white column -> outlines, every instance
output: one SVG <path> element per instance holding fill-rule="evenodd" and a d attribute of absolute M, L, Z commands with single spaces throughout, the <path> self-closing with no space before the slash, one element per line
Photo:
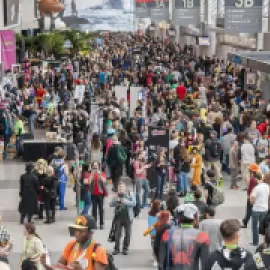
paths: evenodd
<path fill-rule="evenodd" d="M 215 53 L 216 55 L 216 35 L 215 31 L 209 31 L 209 27 L 214 27 L 215 25 L 215 20 L 212 20 L 211 12 L 211 8 L 212 0 L 205 0 L 205 23 L 202 23 L 202 32 L 201 30 L 202 35 L 207 36 L 209 37 L 210 41 L 210 46 L 201 46 L 200 49 L 200 55 L 206 55 L 210 57 L 212 57 Z"/>
<path fill-rule="evenodd" d="M 268 3 L 268 33 L 264 33 L 263 36 L 264 36 L 263 41 L 263 50 L 266 51 L 270 51 L 270 0 Z"/>

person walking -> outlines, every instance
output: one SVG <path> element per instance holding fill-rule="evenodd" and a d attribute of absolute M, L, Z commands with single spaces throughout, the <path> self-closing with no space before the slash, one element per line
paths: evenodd
<path fill-rule="evenodd" d="M 54 175 L 54 171 L 52 167 L 48 165 L 46 173 L 47 174 L 43 182 L 43 194 L 45 209 L 46 215 L 46 219 L 45 224 L 49 224 L 55 222 L 55 213 L 57 194 L 58 180 Z"/>
<path fill-rule="evenodd" d="M 205 169 L 208 170 L 213 167 L 215 172 L 215 174 L 218 180 L 218 182 L 221 177 L 221 167 L 220 160 L 222 147 L 218 139 L 217 138 L 217 134 L 215 131 L 211 131 L 210 133 L 210 137 L 205 143 Z"/>
<path fill-rule="evenodd" d="M 260 171 L 260 167 L 256 164 L 254 163 L 249 166 L 249 168 L 251 177 L 250 179 L 248 188 L 247 193 L 247 201 L 246 210 L 246 214 L 243 220 L 242 219 L 243 225 L 242 224 L 241 228 L 247 228 L 247 225 L 251 217 L 252 211 L 252 205 L 250 201 L 250 196 L 253 190 L 261 179 L 262 179 L 262 175 Z"/>
<path fill-rule="evenodd" d="M 252 205 L 252 233 L 253 243 L 252 241 L 253 246 L 257 246 L 259 242 L 259 238 L 258 225 L 261 220 L 265 217 L 268 211 L 269 199 L 269 195 L 270 173 L 267 173 L 264 178 L 263 181 L 258 181 L 258 185 L 254 188 L 250 195 L 250 202 Z"/>
<path fill-rule="evenodd" d="M 231 144 L 231 147 L 229 151 L 229 166 L 228 166 L 230 170 L 231 176 L 231 189 L 238 189 L 237 181 L 238 179 L 239 161 L 238 156 L 238 143 L 237 141 L 233 141 Z"/>
<path fill-rule="evenodd" d="M 83 208 L 81 214 L 84 215 L 88 215 L 89 210 L 91 206 L 91 200 L 92 202 L 91 193 L 91 182 L 90 178 L 89 165 L 88 163 L 84 163 L 82 166 L 82 169 L 80 181 L 80 201 L 83 202 Z"/>
<path fill-rule="evenodd" d="M 206 232 L 209 236 L 210 243 L 209 246 L 209 253 L 210 253 L 221 248 L 222 246 L 222 237 L 220 231 L 220 221 L 216 219 L 215 218 L 215 208 L 211 206 L 209 206 L 205 208 L 204 219 L 200 222 L 199 226 L 200 230 Z"/>
<path fill-rule="evenodd" d="M 147 207 L 148 203 L 147 203 L 149 191 L 150 190 L 148 178 L 147 180 L 147 169 L 151 167 L 145 163 L 145 155 L 144 151 L 139 150 L 141 151 L 138 151 L 136 159 L 133 164 L 136 189 L 136 201 L 137 205 L 142 208 Z M 144 190 L 143 198 L 141 201 L 141 193 L 142 189 Z"/>
<path fill-rule="evenodd" d="M 19 211 L 21 215 L 20 222 L 22 225 L 24 222 L 24 220 L 27 215 L 28 221 L 29 222 L 33 221 L 32 220 L 33 215 L 37 214 L 38 210 L 38 196 L 40 191 L 39 186 L 38 179 L 34 174 L 33 172 L 34 168 L 33 164 L 29 163 L 30 164 L 26 164 L 26 169 L 25 167 L 26 173 L 20 176 L 20 183 L 19 194 L 21 198 L 19 205 Z"/>
<path fill-rule="evenodd" d="M 94 218 L 90 216 L 78 216 L 73 224 L 69 224 L 69 230 L 71 234 L 76 239 L 71 240 L 64 248 L 61 256 L 55 266 L 49 266 L 46 262 L 46 255 L 41 256 L 41 263 L 46 270 L 67 269 L 86 269 L 81 264 L 87 265 L 87 269 L 92 270 L 106 270 L 109 263 L 107 254 L 105 248 L 96 242 L 93 238 L 94 231 L 96 228 L 96 222 Z"/>
<path fill-rule="evenodd" d="M 99 136 L 97 133 L 94 133 L 91 141 L 90 152 L 90 159 L 91 163 L 95 162 L 95 161 L 99 163 L 100 164 L 102 164 L 102 151 L 103 147 Z"/>
<path fill-rule="evenodd" d="M 96 221 L 97 223 L 97 215 L 99 210 L 99 218 L 100 230 L 104 229 L 104 198 L 109 195 L 108 194 L 106 183 L 106 174 L 102 172 L 101 173 L 100 164 L 97 162 L 93 162 L 91 166 L 90 184 L 90 188 L 92 203 L 92 214 Z"/>
<path fill-rule="evenodd" d="M 117 190 L 118 183 L 122 175 L 123 171 L 123 165 L 126 161 L 127 157 L 126 153 L 124 149 L 118 140 L 117 136 L 113 136 L 113 143 L 111 147 L 109 149 L 107 157 L 107 163 L 110 169 L 113 185 L 113 191 Z"/>
<path fill-rule="evenodd" d="M 236 136 L 233 132 L 233 129 L 230 125 L 227 129 L 227 134 L 223 136 L 221 144 L 223 152 L 223 154 L 225 157 L 225 168 L 224 168 L 227 173 L 231 173 L 230 168 L 229 155 L 231 148 L 232 145 L 236 138 Z"/>
<path fill-rule="evenodd" d="M 157 182 L 156 199 L 162 200 L 164 187 L 166 179 L 167 171 L 168 167 L 167 169 L 166 155 L 165 150 L 161 149 L 158 156 L 155 166 L 157 178 Z"/>
<path fill-rule="evenodd" d="M 196 228 L 198 224 L 198 210 L 196 206 L 192 204 L 183 204 L 176 209 L 178 218 L 181 222 L 180 226 L 165 231 L 162 236 L 160 245 L 159 254 L 159 270 L 168 269 L 199 269 L 206 270 L 206 264 L 209 252 L 209 237 L 207 233 L 203 232 Z"/>
<path fill-rule="evenodd" d="M 64 159 L 65 158 L 65 154 L 63 149 L 61 149 L 60 151 L 59 149 L 58 156 L 51 163 L 55 171 L 55 174 L 59 182 L 58 187 L 58 191 L 60 207 L 60 210 L 67 210 L 67 208 L 65 206 L 65 200 L 66 186 L 69 172 L 67 163 L 66 165 Z"/>
<path fill-rule="evenodd" d="M 29 260 L 34 263 L 37 268 L 37 270 L 42 270 L 44 269 L 42 265 L 40 260 L 42 255 L 45 253 L 44 248 L 44 246 L 41 239 L 37 233 L 36 234 L 36 229 L 34 224 L 32 223 L 27 223 L 25 225 L 23 246 L 21 258 L 21 262 L 23 262 L 28 259 Z"/>
<path fill-rule="evenodd" d="M 192 150 L 192 159 L 190 167 L 191 167 L 191 171 L 190 173 L 191 177 L 191 181 L 192 185 L 199 187 L 201 183 L 202 164 L 202 156 L 201 156 L 197 147 L 193 147 Z"/>
<path fill-rule="evenodd" d="M 236 219 L 229 219 L 222 222 L 220 226 L 220 230 L 223 240 L 223 247 L 211 253 L 207 261 L 207 265 L 206 270 L 225 269 L 233 269 L 237 270 L 244 269 L 247 264 L 247 261 L 253 256 L 250 252 L 243 248 L 239 246 L 240 232 L 241 227 L 240 222 Z"/>
<path fill-rule="evenodd" d="M 249 183 L 250 176 L 249 172 L 249 168 L 250 164 L 255 163 L 255 151 L 254 147 L 250 142 L 247 136 L 244 138 L 244 142 L 241 147 L 241 171 L 244 188 L 244 190 L 247 190 Z"/>
<path fill-rule="evenodd" d="M 127 193 L 125 184 L 123 182 L 119 182 L 118 187 L 118 191 L 115 195 L 111 201 L 109 205 L 115 208 L 115 245 L 113 255 L 116 255 L 120 253 L 120 244 L 122 229 L 124 226 L 125 233 L 123 245 L 123 254 L 128 256 L 128 250 L 130 245 L 130 241 L 132 226 L 132 222 L 134 217 L 134 213 L 133 209 L 136 205 L 136 201 L 134 197 L 131 193 Z"/>

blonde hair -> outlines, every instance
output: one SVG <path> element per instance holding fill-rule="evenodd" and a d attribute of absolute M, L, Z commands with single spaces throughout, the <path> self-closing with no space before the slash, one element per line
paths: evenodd
<path fill-rule="evenodd" d="M 43 165 L 44 168 L 43 168 L 45 171 L 48 165 L 47 161 L 43 159 L 38 159 L 36 163 L 35 164 L 35 168 L 34 168 L 36 171 L 39 170 L 39 166 L 42 165 Z"/>

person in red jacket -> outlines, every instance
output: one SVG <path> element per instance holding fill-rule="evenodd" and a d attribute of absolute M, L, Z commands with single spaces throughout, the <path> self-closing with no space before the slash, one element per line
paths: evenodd
<path fill-rule="evenodd" d="M 184 100 L 186 95 L 187 91 L 186 87 L 184 86 L 184 82 L 181 82 L 179 86 L 176 88 L 176 92 L 179 100 L 181 101 Z"/>

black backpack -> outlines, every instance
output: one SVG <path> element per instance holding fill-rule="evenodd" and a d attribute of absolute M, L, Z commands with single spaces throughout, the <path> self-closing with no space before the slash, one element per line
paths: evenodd
<path fill-rule="evenodd" d="M 113 256 L 111 254 L 107 253 L 108 264 L 106 268 L 106 270 L 118 270 L 118 269 L 115 265 Z M 101 246 L 99 243 L 95 243 L 93 249 L 92 253 L 93 259 L 94 262 L 95 260 L 94 261 L 95 253 L 98 247 Z"/>
<path fill-rule="evenodd" d="M 215 158 L 220 157 L 221 153 L 221 145 L 218 140 L 215 140 L 211 142 L 210 152 L 210 156 L 213 158 Z"/>

